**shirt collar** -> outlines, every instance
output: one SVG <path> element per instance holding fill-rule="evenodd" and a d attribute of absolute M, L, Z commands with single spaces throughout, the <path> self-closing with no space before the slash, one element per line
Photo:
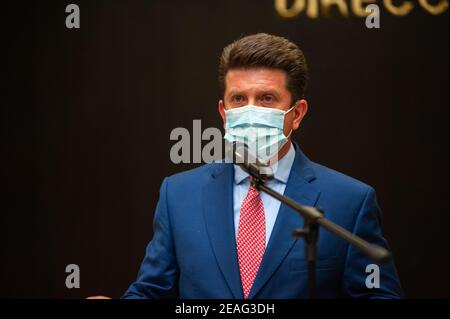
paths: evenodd
<path fill-rule="evenodd" d="M 291 143 L 289 150 L 279 161 L 272 165 L 272 167 L 274 174 L 274 179 L 286 185 L 295 157 L 295 150 L 293 144 Z M 242 183 L 246 178 L 250 175 L 244 171 L 239 165 L 234 165 L 234 181 L 236 185 Z"/>

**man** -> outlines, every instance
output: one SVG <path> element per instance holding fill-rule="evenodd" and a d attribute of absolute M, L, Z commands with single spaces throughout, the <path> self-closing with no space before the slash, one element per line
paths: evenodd
<path fill-rule="evenodd" d="M 228 163 L 214 163 L 168 177 L 163 181 L 154 218 L 154 236 L 149 244 L 136 281 L 129 288 L 122 298 L 307 298 L 307 263 L 304 257 L 304 240 L 295 238 L 291 234 L 293 229 L 301 227 L 303 223 L 299 215 L 266 194 L 257 192 L 250 184 L 249 176 L 238 166 Z M 381 217 L 374 190 L 368 185 L 311 161 L 304 155 L 299 146 L 291 142 L 291 133 L 299 128 L 308 108 L 304 95 L 307 79 L 307 65 L 302 52 L 296 45 L 283 38 L 267 34 L 255 34 L 240 39 L 224 48 L 219 65 L 219 80 L 223 95 L 217 106 L 226 130 L 225 138 L 229 141 L 243 140 L 257 143 L 256 152 L 276 166 L 274 179 L 268 182 L 268 186 L 304 205 L 320 207 L 324 210 L 327 218 L 371 243 L 388 247 L 380 229 Z M 318 298 L 397 298 L 403 296 L 394 263 L 379 265 L 379 287 L 366 286 L 366 267 L 373 262 L 354 247 L 321 228 L 318 242 L 317 281 Z M 261 127 L 270 129 L 273 136 L 260 136 L 252 139 L 250 133 Z"/>

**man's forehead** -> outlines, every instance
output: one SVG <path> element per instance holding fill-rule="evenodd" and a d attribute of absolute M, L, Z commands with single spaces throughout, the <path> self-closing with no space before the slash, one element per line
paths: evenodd
<path fill-rule="evenodd" d="M 226 82 L 226 88 L 228 92 L 247 90 L 269 90 L 278 91 L 286 87 L 286 74 L 283 70 L 262 68 L 256 69 L 233 69 L 228 71 L 225 78 Z"/>

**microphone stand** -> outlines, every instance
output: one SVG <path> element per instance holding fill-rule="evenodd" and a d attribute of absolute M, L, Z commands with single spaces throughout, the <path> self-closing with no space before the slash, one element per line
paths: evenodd
<path fill-rule="evenodd" d="M 314 207 L 301 205 L 292 199 L 277 192 L 266 185 L 266 181 L 273 178 L 273 174 L 272 169 L 267 162 L 260 159 L 248 149 L 247 145 L 242 143 L 234 142 L 226 145 L 226 158 L 232 158 L 232 162 L 238 165 L 252 177 L 251 182 L 252 186 L 259 191 L 263 192 L 285 204 L 300 214 L 304 220 L 303 228 L 294 229 L 292 233 L 294 237 L 304 238 L 306 243 L 305 248 L 305 258 L 308 263 L 308 292 L 309 298 L 317 298 L 316 277 L 317 241 L 319 233 L 319 226 L 323 227 L 357 248 L 375 262 L 380 263 L 384 263 L 392 259 L 390 252 L 381 246 L 370 244 L 358 236 L 353 234 L 342 227 L 323 217 L 324 212 Z"/>
<path fill-rule="evenodd" d="M 277 192 L 266 186 L 266 180 L 265 175 L 261 176 L 255 169 L 249 170 L 245 163 L 238 164 L 253 177 L 251 183 L 258 191 L 262 191 L 290 207 L 300 214 L 304 219 L 304 223 L 303 228 L 296 229 L 292 232 L 293 236 L 304 238 L 306 243 L 305 248 L 305 258 L 308 263 L 308 294 L 310 299 L 317 298 L 316 280 L 317 239 L 320 225 L 357 248 L 364 253 L 375 262 L 380 263 L 384 263 L 392 259 L 389 251 L 381 246 L 370 244 L 358 236 L 353 234 L 342 227 L 323 217 L 324 212 L 314 207 L 301 205 L 292 199 Z"/>

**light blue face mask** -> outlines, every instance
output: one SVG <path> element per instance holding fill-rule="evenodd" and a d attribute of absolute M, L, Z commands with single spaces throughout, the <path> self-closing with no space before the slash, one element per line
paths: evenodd
<path fill-rule="evenodd" d="M 273 158 L 282 147 L 287 143 L 288 139 L 292 132 L 285 136 L 283 132 L 285 114 L 289 113 L 296 105 L 292 106 L 289 110 L 284 111 L 268 107 L 260 107 L 252 105 L 248 105 L 241 107 L 233 108 L 225 111 L 226 121 L 225 134 L 224 138 L 230 143 L 237 142 L 247 144 L 250 151 L 260 158 L 267 160 Z"/>

